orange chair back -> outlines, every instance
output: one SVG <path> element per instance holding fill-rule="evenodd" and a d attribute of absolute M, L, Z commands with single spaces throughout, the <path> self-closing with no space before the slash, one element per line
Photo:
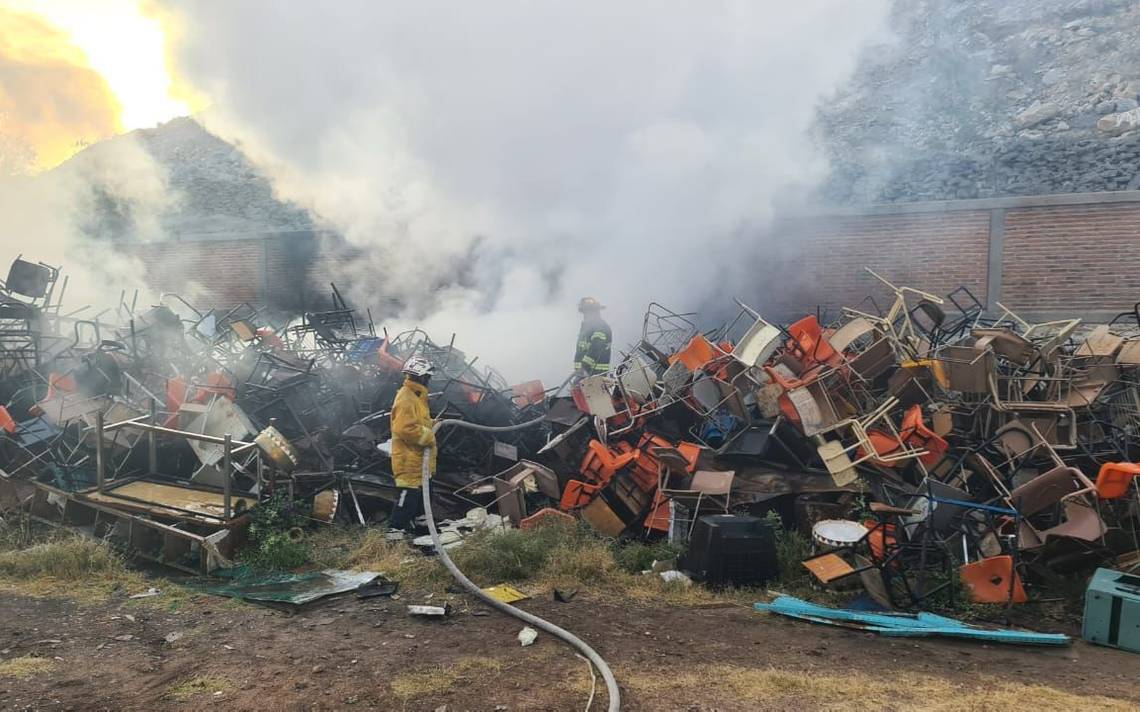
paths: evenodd
<path fill-rule="evenodd" d="M 788 326 L 788 331 L 793 338 L 787 344 L 788 349 L 803 365 L 805 371 L 818 364 L 824 363 L 834 366 L 839 366 L 842 362 L 842 357 L 830 344 L 823 335 L 823 331 L 815 315 L 810 315 Z"/>
<path fill-rule="evenodd" d="M 571 479 L 567 484 L 559 504 L 559 508 L 564 511 L 570 511 L 578 509 L 588 504 L 596 497 L 603 486 Z"/>
<path fill-rule="evenodd" d="M 1140 475 L 1140 464 L 1130 463 L 1104 463 L 1100 469 L 1095 483 L 1099 498 L 1104 500 L 1119 499 L 1127 494 L 1134 478 Z"/>
<path fill-rule="evenodd" d="M 10 414 L 6 407 L 0 405 L 0 428 L 10 433 L 15 433 L 17 429 L 17 426 L 15 421 Z"/>
<path fill-rule="evenodd" d="M 672 355 L 667 359 L 670 365 L 678 361 L 691 371 L 702 370 L 706 365 L 720 355 L 712 343 L 701 334 L 696 334 L 682 350 Z"/>
<path fill-rule="evenodd" d="M 616 473 L 637 459 L 640 453 L 626 442 L 618 442 L 611 448 L 596 440 L 591 440 L 588 444 L 587 452 L 580 466 L 580 473 L 587 479 L 604 485 L 608 483 Z"/>
<path fill-rule="evenodd" d="M 654 498 L 653 503 L 644 520 L 644 526 L 646 530 L 662 533 L 667 533 L 669 529 L 671 514 L 668 498 L 659 491 L 656 491 Z"/>
<path fill-rule="evenodd" d="M 927 454 L 919 458 L 926 467 L 933 467 L 944 457 L 949 448 L 949 443 L 943 438 L 925 425 L 923 417 L 921 405 L 916 404 L 907 409 L 901 424 L 900 435 L 901 439 L 913 447 L 928 450 Z"/>
<path fill-rule="evenodd" d="M 960 578 L 970 593 L 971 601 L 977 603 L 1005 604 L 1010 598 L 1011 576 L 1013 589 L 1012 602 L 1017 603 L 1024 603 L 1028 601 L 1028 597 L 1013 566 L 1013 558 L 1008 555 L 998 555 L 962 565 L 959 570 Z"/>

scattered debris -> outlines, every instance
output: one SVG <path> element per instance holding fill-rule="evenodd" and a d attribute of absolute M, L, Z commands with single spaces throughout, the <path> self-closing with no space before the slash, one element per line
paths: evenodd
<path fill-rule="evenodd" d="M 807 602 L 791 596 L 781 596 L 771 603 L 754 603 L 755 609 L 818 623 L 841 626 L 878 633 L 885 636 L 908 637 L 927 637 L 936 636 L 962 638 L 991 642 L 1037 645 L 1065 645 L 1071 642 L 1068 636 L 1061 634 L 1050 634 L 1000 629 L 989 629 L 966 624 L 953 619 L 924 612 L 916 614 L 890 613 L 875 613 L 857 610 L 836 609 Z"/>
<path fill-rule="evenodd" d="M 658 574 L 662 580 L 668 583 L 680 583 L 687 586 L 692 584 L 692 579 L 682 571 L 672 570 L 658 572 Z"/>
<path fill-rule="evenodd" d="M 882 307 L 870 300 L 829 316 L 817 311 L 783 325 L 739 301 L 719 326 L 651 303 L 637 339 L 603 371 L 549 391 L 536 381 L 513 385 L 448 342 L 437 342 L 419 329 L 391 335 L 349 306 L 332 285 L 326 309 L 284 318 L 249 304 L 204 310 L 171 293 L 145 308 L 124 294 L 117 308 L 94 315 L 64 306 L 59 268 L 17 259 L 0 292 L 0 507 L 25 509 L 35 520 L 86 531 L 150 560 L 197 573 L 229 571 L 250 513 L 281 492 L 300 504 L 310 525 L 382 523 L 397 496 L 386 453 L 390 409 L 407 358 L 424 357 L 437 367 L 429 399 L 433 415 L 498 427 L 541 419 L 542 426 L 493 434 L 458 428 L 441 433 L 431 499 L 445 547 L 511 528 L 580 521 L 607 536 L 672 542 L 685 551 L 674 566 L 687 577 L 715 585 L 757 585 L 778 576 L 777 540 L 796 531 L 815 547 L 802 563 L 821 587 L 858 587 L 885 608 L 917 610 L 964 593 L 972 601 L 1016 606 L 1102 566 L 1126 572 L 1140 562 L 1140 377 L 1140 307 L 1127 310 L 1105 324 L 1085 325 L 1077 318 L 1034 323 L 999 303 L 989 309 L 963 286 L 944 297 L 892 284 L 869 270 L 891 297 Z M 328 571 L 229 582 L 211 593 L 295 604 L 354 589 L 359 596 L 395 594 L 395 584 L 371 574 Z M 430 552 L 430 536 L 412 540 Z"/>
<path fill-rule="evenodd" d="M 154 587 L 150 587 L 146 592 L 135 594 L 128 597 L 131 599 L 139 599 L 157 596 L 162 594 L 161 590 Z"/>
<path fill-rule="evenodd" d="M 454 610 L 449 603 L 442 606 L 422 605 L 408 605 L 407 610 L 410 615 L 432 617 L 447 617 L 451 615 Z"/>
<path fill-rule="evenodd" d="M 556 602 L 565 603 L 569 603 L 578 593 L 578 589 L 559 589 L 555 588 L 553 591 L 553 597 Z"/>
<path fill-rule="evenodd" d="M 530 597 L 521 591 L 507 584 L 500 584 L 494 586 L 483 588 L 482 590 L 496 600 L 507 604 L 529 599 Z"/>
<path fill-rule="evenodd" d="M 356 589 L 355 595 L 359 599 L 364 599 L 385 596 L 383 597 L 392 596 L 399 590 L 399 583 L 394 581 L 389 580 L 381 575 L 368 582 L 360 584 Z"/>
<path fill-rule="evenodd" d="M 538 636 L 538 632 L 534 629 L 528 626 L 524 626 L 520 631 L 517 636 L 520 643 L 523 647 L 526 647 L 533 644 L 536 640 Z"/>
<path fill-rule="evenodd" d="M 325 597 L 354 591 L 382 577 L 379 573 L 329 570 L 296 574 L 288 573 L 256 573 L 244 568 L 218 572 L 232 577 L 232 583 L 207 588 L 207 592 L 216 595 L 231 597 L 253 602 L 301 606 Z"/>
<path fill-rule="evenodd" d="M 17 259 L 0 288 L 0 396 L 0 508 L 24 507 L 36 520 L 92 532 L 144 558 L 198 574 L 230 566 L 248 511 L 279 490 L 302 502 L 310 521 L 382 522 L 397 495 L 387 458 L 376 446 L 390 438 L 388 416 L 406 359 L 420 355 L 437 366 L 431 399 L 434 413 L 495 426 L 524 422 L 543 412 L 542 384 L 528 384 L 523 399 L 494 370 L 478 366 L 452 343 L 438 344 L 418 329 L 388 336 L 347 306 L 333 285 L 327 310 L 282 318 L 246 303 L 223 309 L 201 309 L 176 294 L 165 294 L 156 306 L 139 306 L 137 295 L 122 295 L 117 308 L 95 314 L 63 305 L 66 281 L 57 267 Z M 541 433 L 486 434 L 465 431 L 440 439 L 436 510 L 455 517 L 475 506 L 492 504 L 493 496 L 471 498 L 454 492 L 512 463 L 503 458 L 535 451 L 544 441 Z"/>

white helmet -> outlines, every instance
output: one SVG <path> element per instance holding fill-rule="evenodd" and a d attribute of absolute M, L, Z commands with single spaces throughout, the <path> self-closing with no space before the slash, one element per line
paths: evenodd
<path fill-rule="evenodd" d="M 416 377 L 429 376 L 433 374 L 435 370 L 435 366 L 427 359 L 422 356 L 413 356 L 404 363 L 402 371 L 405 374 Z"/>

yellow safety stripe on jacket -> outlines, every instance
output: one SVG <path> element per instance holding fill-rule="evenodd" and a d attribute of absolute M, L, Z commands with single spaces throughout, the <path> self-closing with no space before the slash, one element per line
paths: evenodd
<path fill-rule="evenodd" d="M 609 363 L 599 363 L 589 356 L 584 356 L 579 364 L 575 367 L 579 369 L 584 367 L 596 373 L 601 372 L 605 372 L 609 370 Z"/>

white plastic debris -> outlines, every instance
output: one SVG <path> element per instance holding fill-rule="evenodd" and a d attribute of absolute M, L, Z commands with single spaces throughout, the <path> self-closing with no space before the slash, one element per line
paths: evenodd
<path fill-rule="evenodd" d="M 668 571 L 664 571 L 659 574 L 663 581 L 671 583 L 674 582 L 681 582 L 686 586 L 692 585 L 692 580 L 683 572 L 675 570 L 670 570 Z"/>
<path fill-rule="evenodd" d="M 161 594 L 161 590 L 154 587 L 150 587 L 146 592 L 135 594 L 128 597 L 131 599 L 139 599 L 143 598 L 156 596 Z"/>
<path fill-rule="evenodd" d="M 480 523 L 480 528 L 488 530 L 505 530 L 510 528 L 509 521 L 500 515 L 498 514 L 490 514 Z"/>
<path fill-rule="evenodd" d="M 462 537 L 458 532 L 452 531 L 443 531 L 439 536 L 441 545 L 446 546 L 462 541 Z M 413 539 L 413 545 L 419 547 L 433 547 L 434 545 L 431 535 L 424 535 Z"/>
<path fill-rule="evenodd" d="M 533 644 L 537 638 L 538 634 L 536 630 L 526 625 L 518 634 L 518 639 L 523 647 Z"/>

